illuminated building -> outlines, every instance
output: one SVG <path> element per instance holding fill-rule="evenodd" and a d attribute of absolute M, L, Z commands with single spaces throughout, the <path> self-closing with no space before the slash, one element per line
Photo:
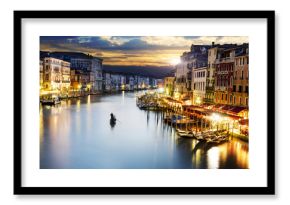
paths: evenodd
<path fill-rule="evenodd" d="M 174 96 L 180 95 L 183 100 L 192 100 L 193 96 L 192 83 L 193 85 L 192 79 L 193 81 L 192 76 L 193 70 L 197 68 L 204 67 L 207 65 L 207 60 L 208 56 L 207 51 L 209 47 L 210 46 L 202 45 L 192 45 L 191 48 L 190 52 L 184 52 L 180 58 L 180 63 L 176 65 L 176 73 L 175 92 Z"/>
<path fill-rule="evenodd" d="M 58 59 L 51 57 L 45 57 L 43 60 L 43 88 L 46 90 L 56 90 L 60 92 L 63 91 L 67 92 L 69 90 L 70 84 L 70 64 L 69 62 Z"/>
<path fill-rule="evenodd" d="M 249 83 L 249 68 L 248 70 L 249 64 L 249 60 L 248 49 L 247 47 L 243 48 L 240 52 L 236 54 L 235 60 L 234 73 L 233 97 L 233 101 L 232 104 L 238 106 L 248 107 L 248 103 Z"/>
<path fill-rule="evenodd" d="M 235 48 L 230 48 L 232 49 L 226 49 L 222 51 L 219 57 L 216 61 L 215 68 L 215 99 L 214 99 L 216 104 L 231 104 L 232 100 L 233 77 L 234 64 L 235 52 Z"/>
<path fill-rule="evenodd" d="M 220 48 L 220 45 L 215 45 L 213 41 L 212 43 L 212 47 L 208 50 L 208 62 L 206 76 L 206 91 L 205 95 L 204 102 L 208 103 L 212 103 L 214 102 L 215 80 L 215 65 L 222 48 Z"/>
<path fill-rule="evenodd" d="M 202 104 L 204 101 L 206 90 L 206 79 L 207 67 L 201 67 L 193 70 L 192 77 L 193 80 L 192 81 L 193 99 L 193 104 Z"/>
<path fill-rule="evenodd" d="M 40 60 L 39 65 L 39 84 L 41 90 L 43 86 L 43 62 L 44 61 Z"/>
<path fill-rule="evenodd" d="M 164 80 L 164 86 L 165 94 L 171 96 L 173 96 L 174 89 L 175 77 L 165 77 Z"/>
<path fill-rule="evenodd" d="M 81 84 L 86 87 L 88 84 L 91 85 L 91 91 L 94 92 L 101 92 L 102 90 L 102 79 L 103 81 L 102 74 L 102 59 L 88 55 L 84 55 L 79 58 L 71 58 L 70 60 L 72 69 L 78 71 L 82 71 L 80 72 L 84 74 L 83 75 L 82 79 L 87 79 Z"/>
<path fill-rule="evenodd" d="M 248 50 L 248 44 L 241 44 L 243 45 L 236 46 L 232 48 L 226 49 L 220 51 L 217 59 L 215 65 L 215 100 L 214 98 L 216 104 L 222 104 L 243 106 L 247 106 L 248 102 L 248 58 L 247 54 Z"/>

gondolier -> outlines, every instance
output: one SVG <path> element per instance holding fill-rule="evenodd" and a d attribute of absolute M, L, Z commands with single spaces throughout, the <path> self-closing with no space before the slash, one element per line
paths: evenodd
<path fill-rule="evenodd" d="M 110 124 L 115 124 L 116 122 L 116 118 L 112 112 L 110 115 L 111 116 L 110 120 Z"/>

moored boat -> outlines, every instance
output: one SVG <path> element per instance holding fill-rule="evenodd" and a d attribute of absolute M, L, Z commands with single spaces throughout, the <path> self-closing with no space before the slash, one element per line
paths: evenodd
<path fill-rule="evenodd" d="M 62 103 L 61 102 L 57 96 L 56 97 L 46 98 L 40 100 L 41 104 L 46 105 L 54 105 Z"/>
<path fill-rule="evenodd" d="M 193 138 L 194 136 L 192 132 L 190 131 L 183 130 L 177 129 L 177 131 L 176 129 L 177 133 L 180 137 Z"/>

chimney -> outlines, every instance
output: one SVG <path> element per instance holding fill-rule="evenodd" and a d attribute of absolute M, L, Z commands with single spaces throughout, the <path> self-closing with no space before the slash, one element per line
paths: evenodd
<path fill-rule="evenodd" d="M 212 47 L 214 47 L 215 43 L 216 42 L 212 42 Z"/>

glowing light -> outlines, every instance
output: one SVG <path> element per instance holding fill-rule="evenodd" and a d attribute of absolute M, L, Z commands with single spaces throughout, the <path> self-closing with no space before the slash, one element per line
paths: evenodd
<path fill-rule="evenodd" d="M 201 104 L 201 99 L 202 98 L 198 97 L 196 99 L 196 104 Z"/>
<path fill-rule="evenodd" d="M 173 58 L 171 59 L 170 60 L 170 64 L 172 65 L 176 65 L 180 63 L 180 58 Z"/>
<path fill-rule="evenodd" d="M 213 169 L 218 169 L 219 167 L 219 159 L 220 155 L 218 147 L 214 147 L 209 150 L 208 151 L 207 158 L 208 156 L 208 168 Z"/>
<path fill-rule="evenodd" d="M 191 100 L 187 100 L 183 103 L 185 103 L 185 105 L 192 105 Z"/>
<path fill-rule="evenodd" d="M 166 88 L 166 94 L 169 95 L 169 90 L 170 89 Z"/>
<path fill-rule="evenodd" d="M 158 88 L 158 92 L 161 93 L 165 92 L 164 91 L 164 89 L 165 88 L 162 87 Z"/>
<path fill-rule="evenodd" d="M 180 93 L 179 92 L 175 92 L 174 95 L 174 99 L 179 99 L 180 97 Z"/>
<path fill-rule="evenodd" d="M 213 113 L 211 117 L 212 119 L 213 120 L 217 122 L 221 121 L 222 120 L 221 116 L 215 113 Z"/>

